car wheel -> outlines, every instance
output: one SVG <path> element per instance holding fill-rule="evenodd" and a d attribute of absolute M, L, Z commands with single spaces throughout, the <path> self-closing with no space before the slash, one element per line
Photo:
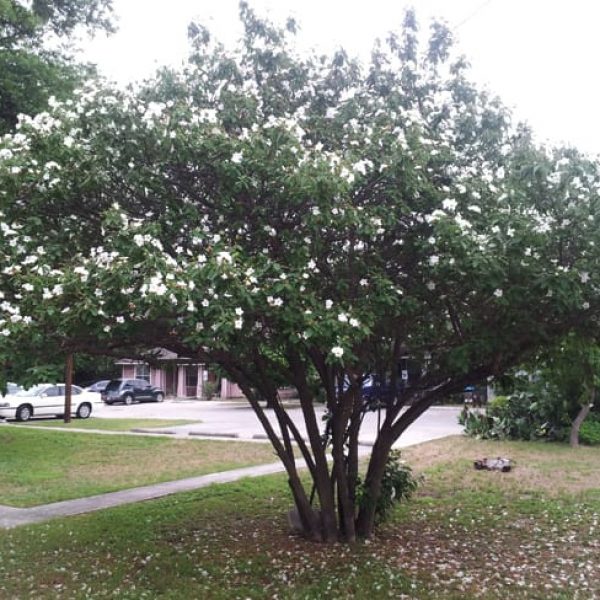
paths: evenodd
<path fill-rule="evenodd" d="M 29 405 L 22 405 L 17 408 L 16 414 L 16 419 L 19 421 L 27 421 L 31 418 L 33 414 L 32 407 Z"/>
<path fill-rule="evenodd" d="M 86 419 L 90 417 L 92 410 L 92 406 L 88 403 L 82 403 L 78 408 L 76 414 L 77 418 L 84 419 Z"/>
<path fill-rule="evenodd" d="M 156 398 L 155 396 L 155 401 L 158 402 L 163 402 L 164 398 L 164 395 L 161 393 L 157 393 Z"/>
<path fill-rule="evenodd" d="M 125 405 L 131 405 L 133 402 L 133 397 L 131 394 L 127 394 L 123 397 L 123 401 Z"/>

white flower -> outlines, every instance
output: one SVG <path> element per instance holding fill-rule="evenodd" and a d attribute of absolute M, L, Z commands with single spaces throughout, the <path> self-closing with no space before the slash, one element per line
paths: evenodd
<path fill-rule="evenodd" d="M 117 316 L 115 320 L 116 320 L 116 322 L 121 324 L 124 323 L 125 320 L 123 316 Z"/>
<path fill-rule="evenodd" d="M 327 301 L 326 299 L 325 306 L 327 310 L 331 309 L 333 305 L 333 301 L 329 299 Z"/>
<path fill-rule="evenodd" d="M 495 297 L 500 298 L 503 296 L 503 290 L 499 288 L 497 288 L 493 293 Z"/>
<path fill-rule="evenodd" d="M 235 314 L 238 316 L 242 316 L 244 312 L 242 308 L 241 307 L 237 307 L 235 310 Z"/>
<path fill-rule="evenodd" d="M 453 199 L 447 198 L 442 201 L 442 206 L 444 210 L 454 211 L 456 209 L 457 205 L 457 201 Z"/>
<path fill-rule="evenodd" d="M 210 303 L 208 299 L 203 299 L 201 303 L 204 308 L 208 307 Z"/>
<path fill-rule="evenodd" d="M 336 346 L 331 349 L 331 353 L 337 358 L 338 358 L 342 357 L 344 353 L 344 349 L 342 347 Z"/>
<path fill-rule="evenodd" d="M 360 323 L 359 322 L 356 318 L 352 318 L 349 320 L 349 324 L 353 327 L 359 327 Z"/>
<path fill-rule="evenodd" d="M 233 261 L 230 253 L 225 251 L 222 251 L 217 253 L 216 260 L 218 264 L 221 264 L 225 262 L 231 264 Z"/>
<path fill-rule="evenodd" d="M 430 281 L 426 284 L 427 289 L 431 291 L 433 291 L 434 290 L 436 286 L 434 282 Z"/>
<path fill-rule="evenodd" d="M 193 301 L 189 300 L 187 303 L 187 310 L 190 312 L 194 312 L 196 309 Z"/>
<path fill-rule="evenodd" d="M 319 207 L 311 207 L 311 213 L 316 216 L 320 214 L 320 210 Z"/>
<path fill-rule="evenodd" d="M 474 212 L 479 214 L 483 211 L 481 211 L 481 207 L 477 205 L 470 205 L 466 208 L 472 212 Z"/>
<path fill-rule="evenodd" d="M 588 272 L 582 272 L 581 271 L 580 276 L 581 283 L 586 283 L 589 281 L 590 277 Z M 24 285 L 23 287 L 25 287 Z"/>
<path fill-rule="evenodd" d="M 243 158 L 243 154 L 241 152 L 237 152 L 233 154 L 231 160 L 233 163 L 238 164 L 242 162 Z"/>
<path fill-rule="evenodd" d="M 588 310 L 590 307 L 590 306 L 589 302 L 585 301 L 582 305 L 582 307 L 584 310 Z"/>
<path fill-rule="evenodd" d="M 433 255 L 429 257 L 429 264 L 432 266 L 434 266 L 438 264 L 439 262 L 439 256 L 435 255 Z"/>
<path fill-rule="evenodd" d="M 234 320 L 234 325 L 235 329 L 242 329 L 243 321 L 243 319 L 241 318 Z"/>
<path fill-rule="evenodd" d="M 338 321 L 345 323 L 348 322 L 348 318 L 346 314 L 345 313 L 342 313 L 338 314 Z"/>
<path fill-rule="evenodd" d="M 283 300 L 279 297 L 268 296 L 267 299 L 267 303 L 271 306 L 278 307 L 282 305 L 283 304 Z"/>
<path fill-rule="evenodd" d="M 368 280 L 364 278 L 362 278 L 359 282 L 359 286 L 360 284 L 363 288 L 364 287 L 368 286 Z"/>

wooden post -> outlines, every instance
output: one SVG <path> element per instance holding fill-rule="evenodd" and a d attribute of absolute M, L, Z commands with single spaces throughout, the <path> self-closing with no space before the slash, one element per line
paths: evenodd
<path fill-rule="evenodd" d="M 73 364 L 74 362 L 72 352 L 66 355 L 65 374 L 65 395 L 64 418 L 64 423 L 71 423 L 72 392 Z"/>

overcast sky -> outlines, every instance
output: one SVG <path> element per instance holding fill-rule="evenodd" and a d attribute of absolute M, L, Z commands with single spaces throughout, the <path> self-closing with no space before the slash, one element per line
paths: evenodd
<path fill-rule="evenodd" d="M 368 56 L 373 40 L 400 26 L 405 6 L 413 5 L 423 27 L 432 15 L 444 19 L 454 30 L 460 49 L 469 59 L 473 68 L 473 78 L 485 84 L 511 106 L 518 117 L 529 122 L 540 138 L 568 142 L 588 152 L 600 153 L 600 88 L 597 63 L 600 52 L 600 36 L 596 33 L 600 20 L 600 2 L 594 0 L 413 0 L 263 0 L 251 0 L 250 4 L 259 13 L 282 23 L 290 14 L 299 21 L 301 29 L 299 40 L 302 46 L 326 49 L 342 46 L 352 54 Z M 237 0 L 114 0 L 120 31 L 109 39 L 101 35 L 86 45 L 85 58 L 97 64 L 106 76 L 123 84 L 147 75 L 161 64 L 180 65 L 185 59 L 187 49 L 186 26 L 194 17 L 208 26 L 223 43 L 233 44 L 240 32 Z"/>

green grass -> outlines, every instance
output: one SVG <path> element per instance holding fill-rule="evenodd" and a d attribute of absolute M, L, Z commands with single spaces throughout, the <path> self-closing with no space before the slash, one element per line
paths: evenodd
<path fill-rule="evenodd" d="M 41 428 L 31 429 L 3 425 L 0 429 L 0 504 L 24 507 L 182 478 L 257 464 L 276 461 L 270 445 L 229 441 L 187 440 L 142 436 L 104 435 L 100 434 L 52 431 Z"/>
<path fill-rule="evenodd" d="M 119 431 L 128 431 L 134 428 L 161 428 L 163 429 L 183 425 L 201 423 L 199 420 L 165 419 L 105 418 L 97 418 L 91 417 L 88 419 L 75 419 L 67 424 L 63 421 L 58 419 L 44 420 L 34 420 L 22 425 L 14 423 L 18 426 L 27 426 L 46 427 L 72 429 L 89 429 Z"/>
<path fill-rule="evenodd" d="M 94 598 L 241 599 L 245 598 L 316 599 L 442 598 L 591 599 L 600 594 L 600 542 L 600 497 L 596 480 L 577 475 L 600 463 L 599 449 L 585 449 L 576 452 L 564 447 L 539 444 L 492 444 L 454 438 L 407 449 L 403 454 L 426 478 L 415 499 L 395 512 L 393 520 L 380 528 L 372 541 L 354 546 L 314 544 L 288 534 L 285 514 L 292 504 L 283 475 L 248 480 L 77 517 L 0 532 L 0 598 Z M 518 460 L 515 472 L 508 474 L 474 471 L 471 462 L 475 457 L 507 455 Z M 575 475 L 574 484 L 563 480 L 563 466 Z"/>

